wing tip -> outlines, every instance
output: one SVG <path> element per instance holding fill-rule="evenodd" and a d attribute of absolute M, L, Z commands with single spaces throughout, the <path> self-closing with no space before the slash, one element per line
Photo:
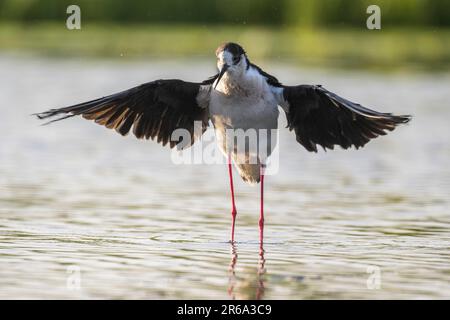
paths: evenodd
<path fill-rule="evenodd" d="M 411 115 L 398 115 L 400 116 L 395 116 L 399 124 L 406 124 L 410 122 L 412 120 L 413 116 Z"/>
<path fill-rule="evenodd" d="M 393 131 L 396 127 L 400 125 L 407 124 L 412 120 L 412 116 L 410 115 L 395 115 L 390 114 L 386 115 L 385 120 L 387 126 L 381 129 L 386 130 Z"/>
<path fill-rule="evenodd" d="M 40 120 L 42 120 L 50 117 L 54 115 L 52 111 L 53 110 L 48 110 L 48 111 L 36 113 L 30 114 L 30 116 L 34 116 Z"/>
<path fill-rule="evenodd" d="M 47 111 L 38 113 L 34 113 L 29 116 L 34 116 L 39 120 L 45 120 L 61 114 L 58 109 L 52 109 Z M 75 114 L 67 114 L 67 113 L 62 116 L 58 118 L 50 120 L 40 125 L 43 126 L 62 120 L 75 116 Z"/>

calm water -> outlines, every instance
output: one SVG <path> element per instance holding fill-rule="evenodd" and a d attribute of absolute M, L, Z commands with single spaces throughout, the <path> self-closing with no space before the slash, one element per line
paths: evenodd
<path fill-rule="evenodd" d="M 234 249 L 229 243 L 230 206 L 227 171 L 224 165 L 177 165 L 172 163 L 170 151 L 154 143 L 124 137 L 85 120 L 75 119 L 44 127 L 28 114 L 98 97 L 154 79 L 176 77 L 197 81 L 213 74 L 213 64 L 188 61 L 125 64 L 93 61 L 56 61 L 12 58 L 4 56 L 0 58 L 0 214 L 0 298 L 158 298 L 241 299 L 254 298 L 277 299 L 356 298 L 450 298 L 450 167 L 450 75 L 412 76 L 313 71 L 292 68 L 284 64 L 265 67 L 287 83 L 319 83 L 344 96 L 380 110 L 414 114 L 415 118 L 411 124 L 372 142 L 362 150 L 308 153 L 296 143 L 294 135 L 283 129 L 280 138 L 281 167 L 279 173 L 266 179 L 266 239 L 264 256 L 260 256 L 258 241 L 258 188 L 245 185 L 236 178 L 238 215 L 236 236 L 238 241 Z M 284 114 L 279 121 L 285 125 Z"/>

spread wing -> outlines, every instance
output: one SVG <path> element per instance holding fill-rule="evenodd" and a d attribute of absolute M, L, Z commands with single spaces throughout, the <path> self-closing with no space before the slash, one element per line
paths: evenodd
<path fill-rule="evenodd" d="M 317 145 L 331 149 L 338 145 L 345 149 L 353 146 L 357 149 L 364 146 L 370 140 L 395 129 L 397 125 L 409 122 L 412 116 L 404 115 L 399 116 L 388 113 L 383 113 L 372 110 L 345 99 L 333 93 L 318 85 L 283 86 L 279 84 L 272 87 L 278 98 L 279 102 L 286 114 L 289 129 L 295 132 L 297 141 L 309 151 L 317 152 Z"/>
<path fill-rule="evenodd" d="M 40 119 L 45 119 L 60 115 L 61 117 L 50 121 L 45 124 L 80 115 L 85 119 L 92 120 L 108 128 L 115 130 L 122 135 L 127 135 L 131 129 L 138 139 L 155 139 L 164 145 L 169 144 L 172 149 L 180 141 L 171 141 L 171 135 L 175 129 L 186 129 L 190 134 L 191 140 L 182 144 L 191 145 L 207 128 L 209 117 L 208 109 L 210 88 L 216 76 L 201 83 L 193 83 L 180 80 L 159 80 L 147 83 L 118 93 L 94 100 L 58 109 L 52 109 L 45 112 L 34 114 Z M 201 131 L 199 135 L 194 132 L 194 121 L 200 122 Z"/>

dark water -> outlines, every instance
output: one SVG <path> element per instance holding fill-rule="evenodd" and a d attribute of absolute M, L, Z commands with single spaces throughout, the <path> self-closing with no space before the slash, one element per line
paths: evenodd
<path fill-rule="evenodd" d="M 450 196 L 450 140 L 449 127 L 450 75 L 383 75 L 299 70 L 285 65 L 272 65 L 269 69 L 287 84 L 319 83 L 344 96 L 380 110 L 414 114 L 413 123 L 372 142 L 362 150 L 308 153 L 297 144 L 293 135 L 283 128 L 280 132 L 280 173 L 266 178 L 266 243 L 261 257 L 258 242 L 259 190 L 236 179 L 238 216 L 235 248 L 229 245 L 230 206 L 227 171 L 225 165 L 177 165 L 172 163 L 170 151 L 154 143 L 121 136 L 85 120 L 75 119 L 44 127 L 28 114 L 98 97 L 157 78 L 181 77 L 195 82 L 213 74 L 212 64 L 187 61 L 123 64 L 93 61 L 56 61 L 0 57 L 0 64 L 0 222 L 0 298 L 238 298 L 294 299 L 310 298 L 450 298 L 449 210 Z"/>

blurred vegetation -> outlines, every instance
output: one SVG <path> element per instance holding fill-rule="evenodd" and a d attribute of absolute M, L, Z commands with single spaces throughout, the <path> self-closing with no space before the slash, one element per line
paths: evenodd
<path fill-rule="evenodd" d="M 359 27 L 365 25 L 367 7 L 372 4 L 379 5 L 382 9 L 383 25 L 388 26 L 396 25 L 407 26 L 450 26 L 450 1 L 444 0 L 290 0 L 140 0 L 0 0 L 0 19 L 27 22 L 31 22 L 55 20 L 60 21 L 66 19 L 66 8 L 71 4 L 77 4 L 82 8 L 83 20 L 88 21 L 112 23 L 187 24 L 241 24 L 275 26 L 311 25 Z"/>
<path fill-rule="evenodd" d="M 261 0 L 105 0 L 0 0 L 0 50 L 12 52 L 18 51 L 56 56 L 78 56 L 130 58 L 165 57 L 194 57 L 209 56 L 222 41 L 234 41 L 242 43 L 253 59 L 276 59 L 316 66 L 350 67 L 389 70 L 407 69 L 450 70 L 450 0 Z M 381 7 L 382 30 L 368 30 L 366 26 L 366 7 L 375 3 Z M 71 3 L 81 6 L 82 30 L 68 30 L 65 25 L 67 17 L 66 9 Z"/>

